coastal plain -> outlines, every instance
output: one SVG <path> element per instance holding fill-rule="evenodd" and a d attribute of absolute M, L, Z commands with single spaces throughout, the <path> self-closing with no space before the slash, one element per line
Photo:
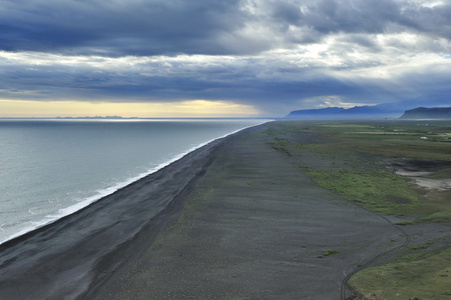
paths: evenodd
<path fill-rule="evenodd" d="M 87 208 L 58 222 L 0 246 L 0 298 L 13 299 L 345 299 L 353 295 L 391 299 L 420 297 L 424 300 L 448 293 L 437 286 L 435 291 L 415 290 L 408 294 L 409 284 L 393 288 L 393 282 L 402 283 L 394 273 L 382 280 L 375 266 L 396 269 L 400 265 L 385 265 L 401 259 L 405 272 L 410 272 L 408 255 L 416 254 L 415 262 L 425 259 L 435 260 L 437 265 L 449 253 L 451 210 L 445 200 L 450 191 L 445 187 L 439 190 L 418 186 L 414 179 L 394 173 L 401 168 L 422 172 L 426 163 L 429 179 L 446 181 L 450 173 L 449 123 L 424 126 L 405 121 L 395 124 L 391 121 L 365 121 L 350 124 L 343 121 L 305 122 L 291 121 L 266 123 L 216 141 L 190 154 L 173 164 L 99 201 Z M 447 280 L 445 269 L 439 269 L 438 279 Z M 366 284 L 379 277 L 379 286 Z M 417 284 L 415 274 L 410 275 L 411 284 Z M 374 272 L 360 277 L 366 270 Z"/>

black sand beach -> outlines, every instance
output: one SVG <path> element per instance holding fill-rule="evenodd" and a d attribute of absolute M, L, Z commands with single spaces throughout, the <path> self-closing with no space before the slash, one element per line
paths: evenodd
<path fill-rule="evenodd" d="M 398 226 L 392 224 L 392 220 L 358 207 L 315 184 L 298 165 L 300 158 L 286 156 L 268 146 L 263 125 L 246 130 L 203 147 L 171 165 L 101 200 L 85 209 L 54 224 L 0 246 L 0 299 L 248 299 L 340 299 L 353 293 L 342 288 L 348 275 L 380 254 L 405 244 L 406 237 Z M 324 255 L 325 250 L 332 250 L 333 255 Z"/>

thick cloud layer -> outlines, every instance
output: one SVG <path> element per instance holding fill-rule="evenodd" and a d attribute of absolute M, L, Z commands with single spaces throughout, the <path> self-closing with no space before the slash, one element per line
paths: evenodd
<path fill-rule="evenodd" d="M 150 55 L 165 54 L 172 55 L 181 53 L 196 54 L 215 54 L 231 52 L 221 48 L 221 35 L 233 32 L 244 25 L 246 14 L 239 9 L 238 0 L 207 0 L 185 1 L 172 0 L 156 1 L 125 0 L 109 1 L 100 0 L 74 1 L 24 0 L 26 1 L 7 1 L 1 12 L 1 49 L 9 51 L 38 51 L 81 55 L 90 54 L 109 56 L 132 55 Z"/>
<path fill-rule="evenodd" d="M 0 2 L 0 98 L 38 100 L 87 100 L 100 99 L 104 101 L 167 101 L 197 99 L 233 101 L 258 107 L 265 113 L 283 114 L 293 109 L 318 107 L 326 105 L 346 106 L 406 101 L 410 99 L 427 99 L 435 105 L 450 105 L 451 88 L 448 82 L 451 74 L 451 1 L 391 0 L 208 0 L 185 1 L 179 0 L 60 0 L 17 0 Z"/>

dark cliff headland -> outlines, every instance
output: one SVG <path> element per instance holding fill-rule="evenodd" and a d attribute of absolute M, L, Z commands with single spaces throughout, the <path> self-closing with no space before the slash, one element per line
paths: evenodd
<path fill-rule="evenodd" d="M 401 119 L 451 119 L 451 107 L 438 107 L 430 108 L 420 107 L 414 109 L 408 110 L 399 118 Z"/>

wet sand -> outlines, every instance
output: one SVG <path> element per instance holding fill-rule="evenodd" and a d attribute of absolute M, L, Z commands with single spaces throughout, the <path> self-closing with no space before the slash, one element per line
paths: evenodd
<path fill-rule="evenodd" d="M 265 124 L 215 142 L 192 153 L 164 169 L 139 181 L 52 225 L 0 246 L 0 299 L 244 299 L 341 299 L 344 294 L 350 296 L 350 291 L 342 292 L 342 284 L 346 276 L 378 255 L 405 243 L 406 238 L 397 226 L 388 219 L 353 205 L 336 195 L 316 185 L 298 165 L 302 158 L 288 156 L 271 148 L 266 141 Z M 326 249 L 333 249 L 339 253 L 326 256 L 322 255 Z"/>

